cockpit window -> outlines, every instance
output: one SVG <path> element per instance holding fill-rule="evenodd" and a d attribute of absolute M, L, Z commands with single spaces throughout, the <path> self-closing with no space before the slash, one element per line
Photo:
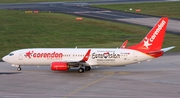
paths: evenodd
<path fill-rule="evenodd" d="M 10 53 L 9 56 L 13 56 L 14 54 L 15 53 Z"/>

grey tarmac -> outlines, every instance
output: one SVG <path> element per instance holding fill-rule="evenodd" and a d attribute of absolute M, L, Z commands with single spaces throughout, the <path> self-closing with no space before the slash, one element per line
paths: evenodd
<path fill-rule="evenodd" d="M 168 53 L 162 57 L 148 61 L 136 64 L 128 65 L 124 67 L 93 67 L 91 71 L 89 71 L 82 73 L 78 73 L 76 69 L 72 69 L 68 71 L 64 72 L 60 71 L 51 71 L 49 66 L 42 66 L 38 67 L 34 66 L 22 66 L 22 71 L 16 71 L 16 68 L 11 66 L 10 64 L 4 62 L 0 62 L 0 98 L 60 98 L 179 98 L 180 94 L 180 53 Z"/>

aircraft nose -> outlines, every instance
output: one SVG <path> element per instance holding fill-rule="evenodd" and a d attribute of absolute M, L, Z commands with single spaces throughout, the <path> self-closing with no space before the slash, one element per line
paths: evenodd
<path fill-rule="evenodd" d="M 8 57 L 6 56 L 5 56 L 1 59 L 6 62 L 8 61 Z"/>

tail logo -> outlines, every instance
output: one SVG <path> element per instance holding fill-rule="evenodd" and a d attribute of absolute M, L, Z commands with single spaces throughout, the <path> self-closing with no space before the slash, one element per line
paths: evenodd
<path fill-rule="evenodd" d="M 145 46 L 148 50 L 150 45 L 151 46 L 153 44 L 149 43 L 149 39 L 146 37 L 144 40 L 144 45 L 142 46 Z M 146 41 L 145 42 L 145 40 L 146 40 Z"/>
<path fill-rule="evenodd" d="M 150 45 L 151 46 L 153 42 L 156 38 L 166 23 L 166 21 L 162 20 L 162 21 L 159 25 L 158 23 L 158 27 L 154 32 L 150 38 L 146 37 L 144 40 L 144 45 L 142 46 L 145 46 L 148 50 Z"/>

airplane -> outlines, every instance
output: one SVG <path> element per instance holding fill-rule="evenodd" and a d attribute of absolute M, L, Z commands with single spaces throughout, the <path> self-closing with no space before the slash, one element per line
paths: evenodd
<path fill-rule="evenodd" d="M 163 43 L 167 25 L 168 23 L 168 17 L 162 17 L 156 24 L 149 32 L 140 43 L 127 47 L 126 46 L 127 42 L 126 40 L 124 45 L 121 46 L 124 48 L 70 48 L 37 48 L 21 49 L 10 52 L 10 53 L 2 58 L 5 62 L 12 64 L 12 66 L 16 66 L 18 71 L 22 70 L 21 69 L 21 66 L 26 65 L 44 66 L 42 65 L 50 66 L 51 70 L 58 71 L 67 71 L 72 68 L 74 67 L 78 67 L 78 71 L 79 73 L 83 73 L 85 71 L 90 71 L 93 66 L 122 66 L 135 63 L 139 63 L 143 61 L 148 61 L 150 60 L 161 56 L 166 52 L 176 47 L 174 46 L 168 47 L 162 49 L 162 45 Z"/>

